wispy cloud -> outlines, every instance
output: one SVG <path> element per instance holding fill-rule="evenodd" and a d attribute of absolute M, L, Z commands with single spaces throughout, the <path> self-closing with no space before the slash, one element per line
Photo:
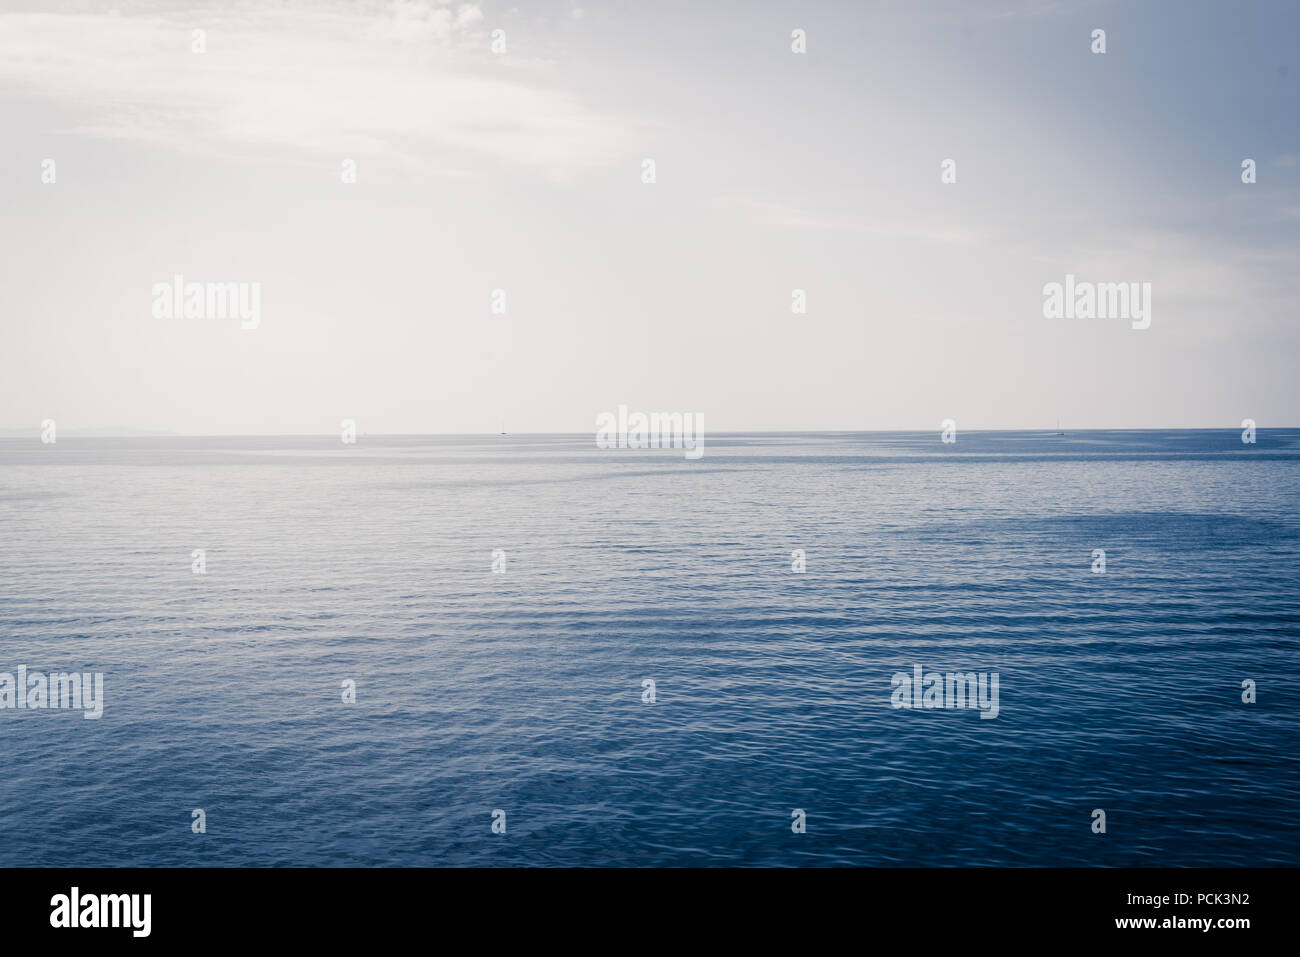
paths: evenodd
<path fill-rule="evenodd" d="M 717 208 L 735 210 L 754 224 L 799 230 L 842 232 L 879 239 L 895 240 L 899 239 L 948 244 L 975 244 L 986 238 L 981 232 L 962 224 L 924 221 L 918 218 L 907 220 L 876 220 L 850 213 L 835 213 L 805 210 L 799 207 L 770 202 L 739 194 L 727 194 L 715 198 L 714 204 Z"/>
<path fill-rule="evenodd" d="M 510 164 L 561 177 L 606 164 L 618 155 L 630 121 L 597 113 L 560 82 L 554 63 L 491 53 L 491 25 L 477 5 L 426 0 L 298 1 L 273 7 L 243 1 L 194 12 L 137 3 L 118 12 L 0 12 L 0 87 L 9 95 L 36 97 L 60 106 L 65 131 L 184 149 L 233 149 L 336 163 L 340 157 L 383 155 L 386 161 L 425 171 L 473 169 L 488 163 Z M 193 30 L 205 30 L 206 53 L 191 52 Z"/>

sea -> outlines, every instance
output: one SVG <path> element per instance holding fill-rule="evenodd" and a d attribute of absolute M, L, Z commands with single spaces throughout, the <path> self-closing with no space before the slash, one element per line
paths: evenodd
<path fill-rule="evenodd" d="M 675 450 L 599 449 L 590 435 L 281 437 L 0 438 L 0 675 L 69 673 L 102 674 L 101 716 L 70 707 L 19 707 L 16 683 L 0 711 L 0 866 L 1252 866 L 1300 864 L 1300 429 L 1223 430 L 962 432 L 946 444 L 938 432 L 710 434 L 698 460 Z M 997 708 L 925 706 L 898 688 L 918 673 L 997 675 Z"/>

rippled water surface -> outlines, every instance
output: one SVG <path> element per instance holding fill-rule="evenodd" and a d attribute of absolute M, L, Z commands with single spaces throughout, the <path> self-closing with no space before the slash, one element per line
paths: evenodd
<path fill-rule="evenodd" d="M 0 865 L 952 865 L 1299 864 L 1300 430 L 1263 430 L 1252 447 L 1235 432 L 962 433 L 954 446 L 932 433 L 710 435 L 705 455 L 596 449 L 590 436 L 365 438 L 353 447 L 323 439 L 0 439 L 0 670 L 104 672 L 104 717 L 53 710 L 0 710 Z M 891 708 L 891 675 L 928 670 L 999 673 L 1000 714 Z M 791 833 L 792 809 L 807 811 L 807 833 Z M 205 809 L 207 834 L 191 833 L 192 809 Z M 1106 834 L 1090 832 L 1093 809 L 1107 811 Z M 191 551 L 206 550 L 206 575 L 191 572 Z M 1243 679 L 1257 682 L 1257 703 L 1241 702 Z M 506 834 L 490 831 L 495 808 L 507 811 Z M 492 573 L 493 549 L 506 550 L 505 573 Z M 1091 572 L 1096 548 L 1106 549 L 1106 573 Z M 357 703 L 342 702 L 343 681 L 356 681 Z M 794 550 L 805 550 L 806 572 L 791 571 Z M 643 704 L 643 680 L 656 682 L 656 701 Z"/>

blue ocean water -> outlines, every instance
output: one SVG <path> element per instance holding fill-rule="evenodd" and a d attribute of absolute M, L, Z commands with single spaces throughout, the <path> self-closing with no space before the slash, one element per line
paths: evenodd
<path fill-rule="evenodd" d="M 0 710 L 0 865 L 1254 865 L 1299 863 L 1297 717 L 1300 700 L 1300 430 L 1262 430 L 1254 446 L 1228 431 L 967 433 L 945 446 L 935 432 L 711 435 L 698 462 L 672 451 L 597 450 L 591 436 L 362 437 L 354 447 L 325 438 L 0 440 L 0 670 L 103 672 L 103 718 L 56 710 Z M 891 707 L 891 675 L 927 670 L 999 673 L 1000 714 Z M 492 810 L 506 810 L 506 834 L 492 833 Z M 206 550 L 206 574 L 191 571 L 193 549 Z M 207 833 L 191 832 L 193 809 L 205 810 Z M 807 833 L 792 833 L 792 810 L 806 812 Z M 1107 812 L 1106 834 L 1090 829 L 1096 808 Z M 1093 573 L 1093 549 L 1106 550 L 1106 573 Z M 1256 681 L 1257 701 L 1242 703 L 1243 680 Z M 494 549 L 505 550 L 505 572 L 492 572 Z M 357 702 L 343 703 L 342 682 L 352 680 Z M 643 680 L 655 681 L 655 702 L 643 702 Z"/>

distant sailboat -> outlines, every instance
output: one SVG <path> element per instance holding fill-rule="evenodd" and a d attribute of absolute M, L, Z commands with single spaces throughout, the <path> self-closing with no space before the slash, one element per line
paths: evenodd
<path fill-rule="evenodd" d="M 1058 437 L 1062 437 L 1066 434 L 1060 430 L 1060 421 L 1058 417 L 1057 422 L 1057 427 L 1058 431 L 1056 433 Z"/>
<path fill-rule="evenodd" d="M 504 427 L 504 420 L 503 421 L 502 419 L 500 435 L 505 435 L 507 434 Z"/>

